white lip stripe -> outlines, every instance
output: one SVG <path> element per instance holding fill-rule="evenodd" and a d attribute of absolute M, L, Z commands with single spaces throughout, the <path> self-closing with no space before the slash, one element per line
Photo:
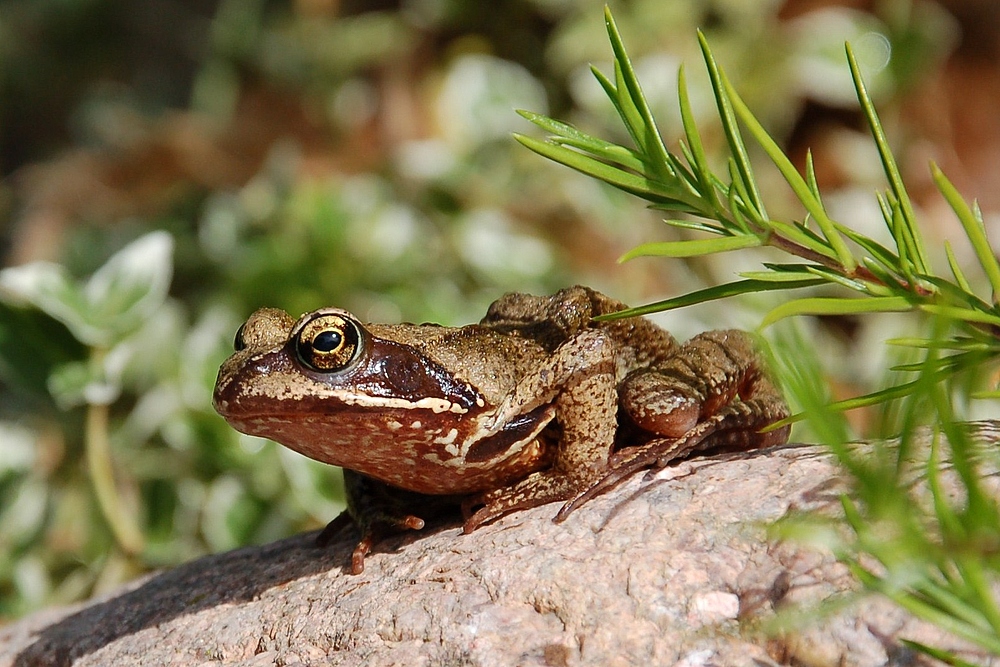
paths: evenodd
<path fill-rule="evenodd" d="M 396 408 L 410 410 L 429 410 L 436 414 L 451 412 L 460 415 L 468 413 L 468 409 L 459 404 L 442 398 L 426 397 L 415 401 L 399 398 L 372 396 L 353 392 L 324 390 L 322 386 L 302 386 L 302 382 L 291 383 L 284 390 L 284 395 L 279 398 L 283 400 L 293 400 L 307 397 L 333 400 L 352 406 L 378 408 Z M 246 396 L 270 396 L 267 392 L 267 387 L 261 388 L 251 387 Z M 220 401 L 219 406 L 224 407 L 227 402 Z"/>
<path fill-rule="evenodd" d="M 397 398 L 376 397 L 359 394 L 343 394 L 339 393 L 332 395 L 347 405 L 353 405 L 365 407 L 381 407 L 411 409 L 428 409 L 435 413 L 451 412 L 457 414 L 464 414 L 469 411 L 460 405 L 441 398 L 428 397 L 415 401 L 409 401 L 405 399 Z"/>

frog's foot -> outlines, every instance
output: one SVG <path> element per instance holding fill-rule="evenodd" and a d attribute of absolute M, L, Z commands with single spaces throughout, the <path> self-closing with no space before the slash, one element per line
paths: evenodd
<path fill-rule="evenodd" d="M 483 524 L 491 522 L 513 512 L 528 509 L 546 504 L 571 498 L 582 488 L 586 488 L 593 483 L 595 475 L 583 476 L 552 470 L 545 470 L 531 475 L 513 485 L 474 496 L 465 502 L 461 508 L 466 519 L 462 529 L 465 534 L 471 533 Z"/>
<path fill-rule="evenodd" d="M 660 468 L 695 451 L 710 449 L 745 450 L 779 445 L 787 441 L 790 425 L 763 432 L 761 430 L 789 415 L 783 403 L 776 403 L 769 394 L 751 400 L 734 402 L 697 424 L 680 438 L 657 438 L 637 447 L 627 447 L 613 454 L 602 476 L 566 503 L 554 518 L 557 523 L 565 520 L 569 514 L 591 499 L 610 490 L 635 473 L 646 468 Z"/>
<path fill-rule="evenodd" d="M 330 523 L 317 538 L 317 545 L 325 546 L 344 528 L 352 524 L 361 532 L 361 539 L 352 553 L 351 564 L 351 574 L 360 574 L 364 569 L 364 559 L 377 543 L 389 535 L 405 531 L 422 529 L 425 524 L 424 518 L 413 513 L 419 511 L 424 517 L 439 511 L 450 502 L 453 507 L 455 501 L 446 497 L 430 497 L 396 488 L 351 470 L 343 470 L 348 509 Z"/>
<path fill-rule="evenodd" d="M 570 514 L 591 499 L 614 488 L 637 471 L 652 467 L 663 467 L 671 460 L 677 458 L 676 453 L 680 451 L 691 451 L 711 436 L 717 427 L 717 419 L 711 419 L 700 423 L 680 438 L 658 438 L 637 447 L 629 448 L 625 451 L 616 453 L 609 462 L 609 467 L 600 478 L 564 504 L 554 518 L 557 523 L 564 521 Z"/>
<path fill-rule="evenodd" d="M 412 515 L 408 515 L 389 522 L 383 521 L 372 523 L 362 530 L 362 537 L 352 552 L 351 559 L 351 574 L 357 575 L 363 573 L 365 557 L 371 552 L 373 546 L 389 535 L 407 530 L 421 530 L 426 523 L 422 518 Z"/>
<path fill-rule="evenodd" d="M 388 535 L 407 530 L 421 530 L 426 523 L 422 518 L 412 515 L 398 517 L 364 522 L 368 525 L 361 527 L 362 537 L 352 552 L 350 572 L 355 575 L 360 574 L 364 571 L 364 564 L 365 558 L 371 551 L 374 545 Z M 335 536 L 345 528 L 358 522 L 345 510 L 328 524 L 316 538 L 316 545 L 321 548 L 329 546 Z"/>

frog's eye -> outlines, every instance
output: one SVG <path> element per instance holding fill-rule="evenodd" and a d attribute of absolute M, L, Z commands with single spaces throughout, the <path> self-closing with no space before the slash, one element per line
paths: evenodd
<path fill-rule="evenodd" d="M 334 372 L 344 369 L 354 359 L 359 348 L 360 334 L 356 323 L 339 315 L 329 314 L 320 314 L 302 326 L 295 341 L 296 351 L 301 362 L 311 369 L 322 372 Z"/>

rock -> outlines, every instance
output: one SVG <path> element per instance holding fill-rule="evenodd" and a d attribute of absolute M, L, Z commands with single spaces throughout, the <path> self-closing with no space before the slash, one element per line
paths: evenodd
<path fill-rule="evenodd" d="M 831 555 L 767 539 L 766 525 L 791 512 L 806 510 L 836 511 L 842 486 L 834 461 L 818 446 L 785 446 L 759 452 L 689 460 L 652 474 L 636 475 L 617 489 L 584 505 L 561 524 L 552 523 L 557 504 L 517 513 L 463 536 L 456 523 L 389 539 L 367 558 L 365 573 L 353 577 L 345 571 L 356 535 L 348 533 L 325 551 L 313 546 L 314 533 L 207 557 L 137 581 L 117 593 L 71 608 L 46 611 L 0 629 L 0 667 L 123 665 L 343 665 L 566 666 L 593 665 L 756 666 L 777 664 L 862 666 L 927 663 L 900 644 L 900 637 L 952 647 L 956 642 L 879 598 L 861 597 L 834 615 L 808 611 L 821 601 L 854 599 L 855 582 Z M 790 612 L 799 627 L 774 636 L 764 632 L 765 623 L 779 612 Z"/>

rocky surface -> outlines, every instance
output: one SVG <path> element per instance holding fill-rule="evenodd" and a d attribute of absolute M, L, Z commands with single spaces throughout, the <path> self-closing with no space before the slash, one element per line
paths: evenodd
<path fill-rule="evenodd" d="M 834 462 L 818 447 L 787 446 L 761 452 L 690 460 L 652 474 L 637 475 L 613 492 L 589 502 L 560 525 L 552 522 L 556 504 L 517 513 L 466 536 L 453 524 L 390 539 L 368 558 L 365 573 L 354 577 L 345 571 L 355 535 L 346 534 L 326 551 L 313 546 L 314 533 L 204 558 L 146 578 L 114 594 L 73 608 L 46 611 L 0 629 L 0 667 L 123 665 L 337 665 L 562 666 L 595 665 L 757 666 L 778 664 L 859 666 L 928 664 L 902 646 L 900 637 L 950 644 L 947 638 L 877 598 L 855 598 L 847 571 L 829 555 L 767 539 L 765 525 L 791 512 L 812 509 L 835 512 L 842 485 Z M 776 612 L 796 621 L 794 630 L 764 632 Z M 849 602 L 837 614 L 808 611 L 825 599 Z"/>

